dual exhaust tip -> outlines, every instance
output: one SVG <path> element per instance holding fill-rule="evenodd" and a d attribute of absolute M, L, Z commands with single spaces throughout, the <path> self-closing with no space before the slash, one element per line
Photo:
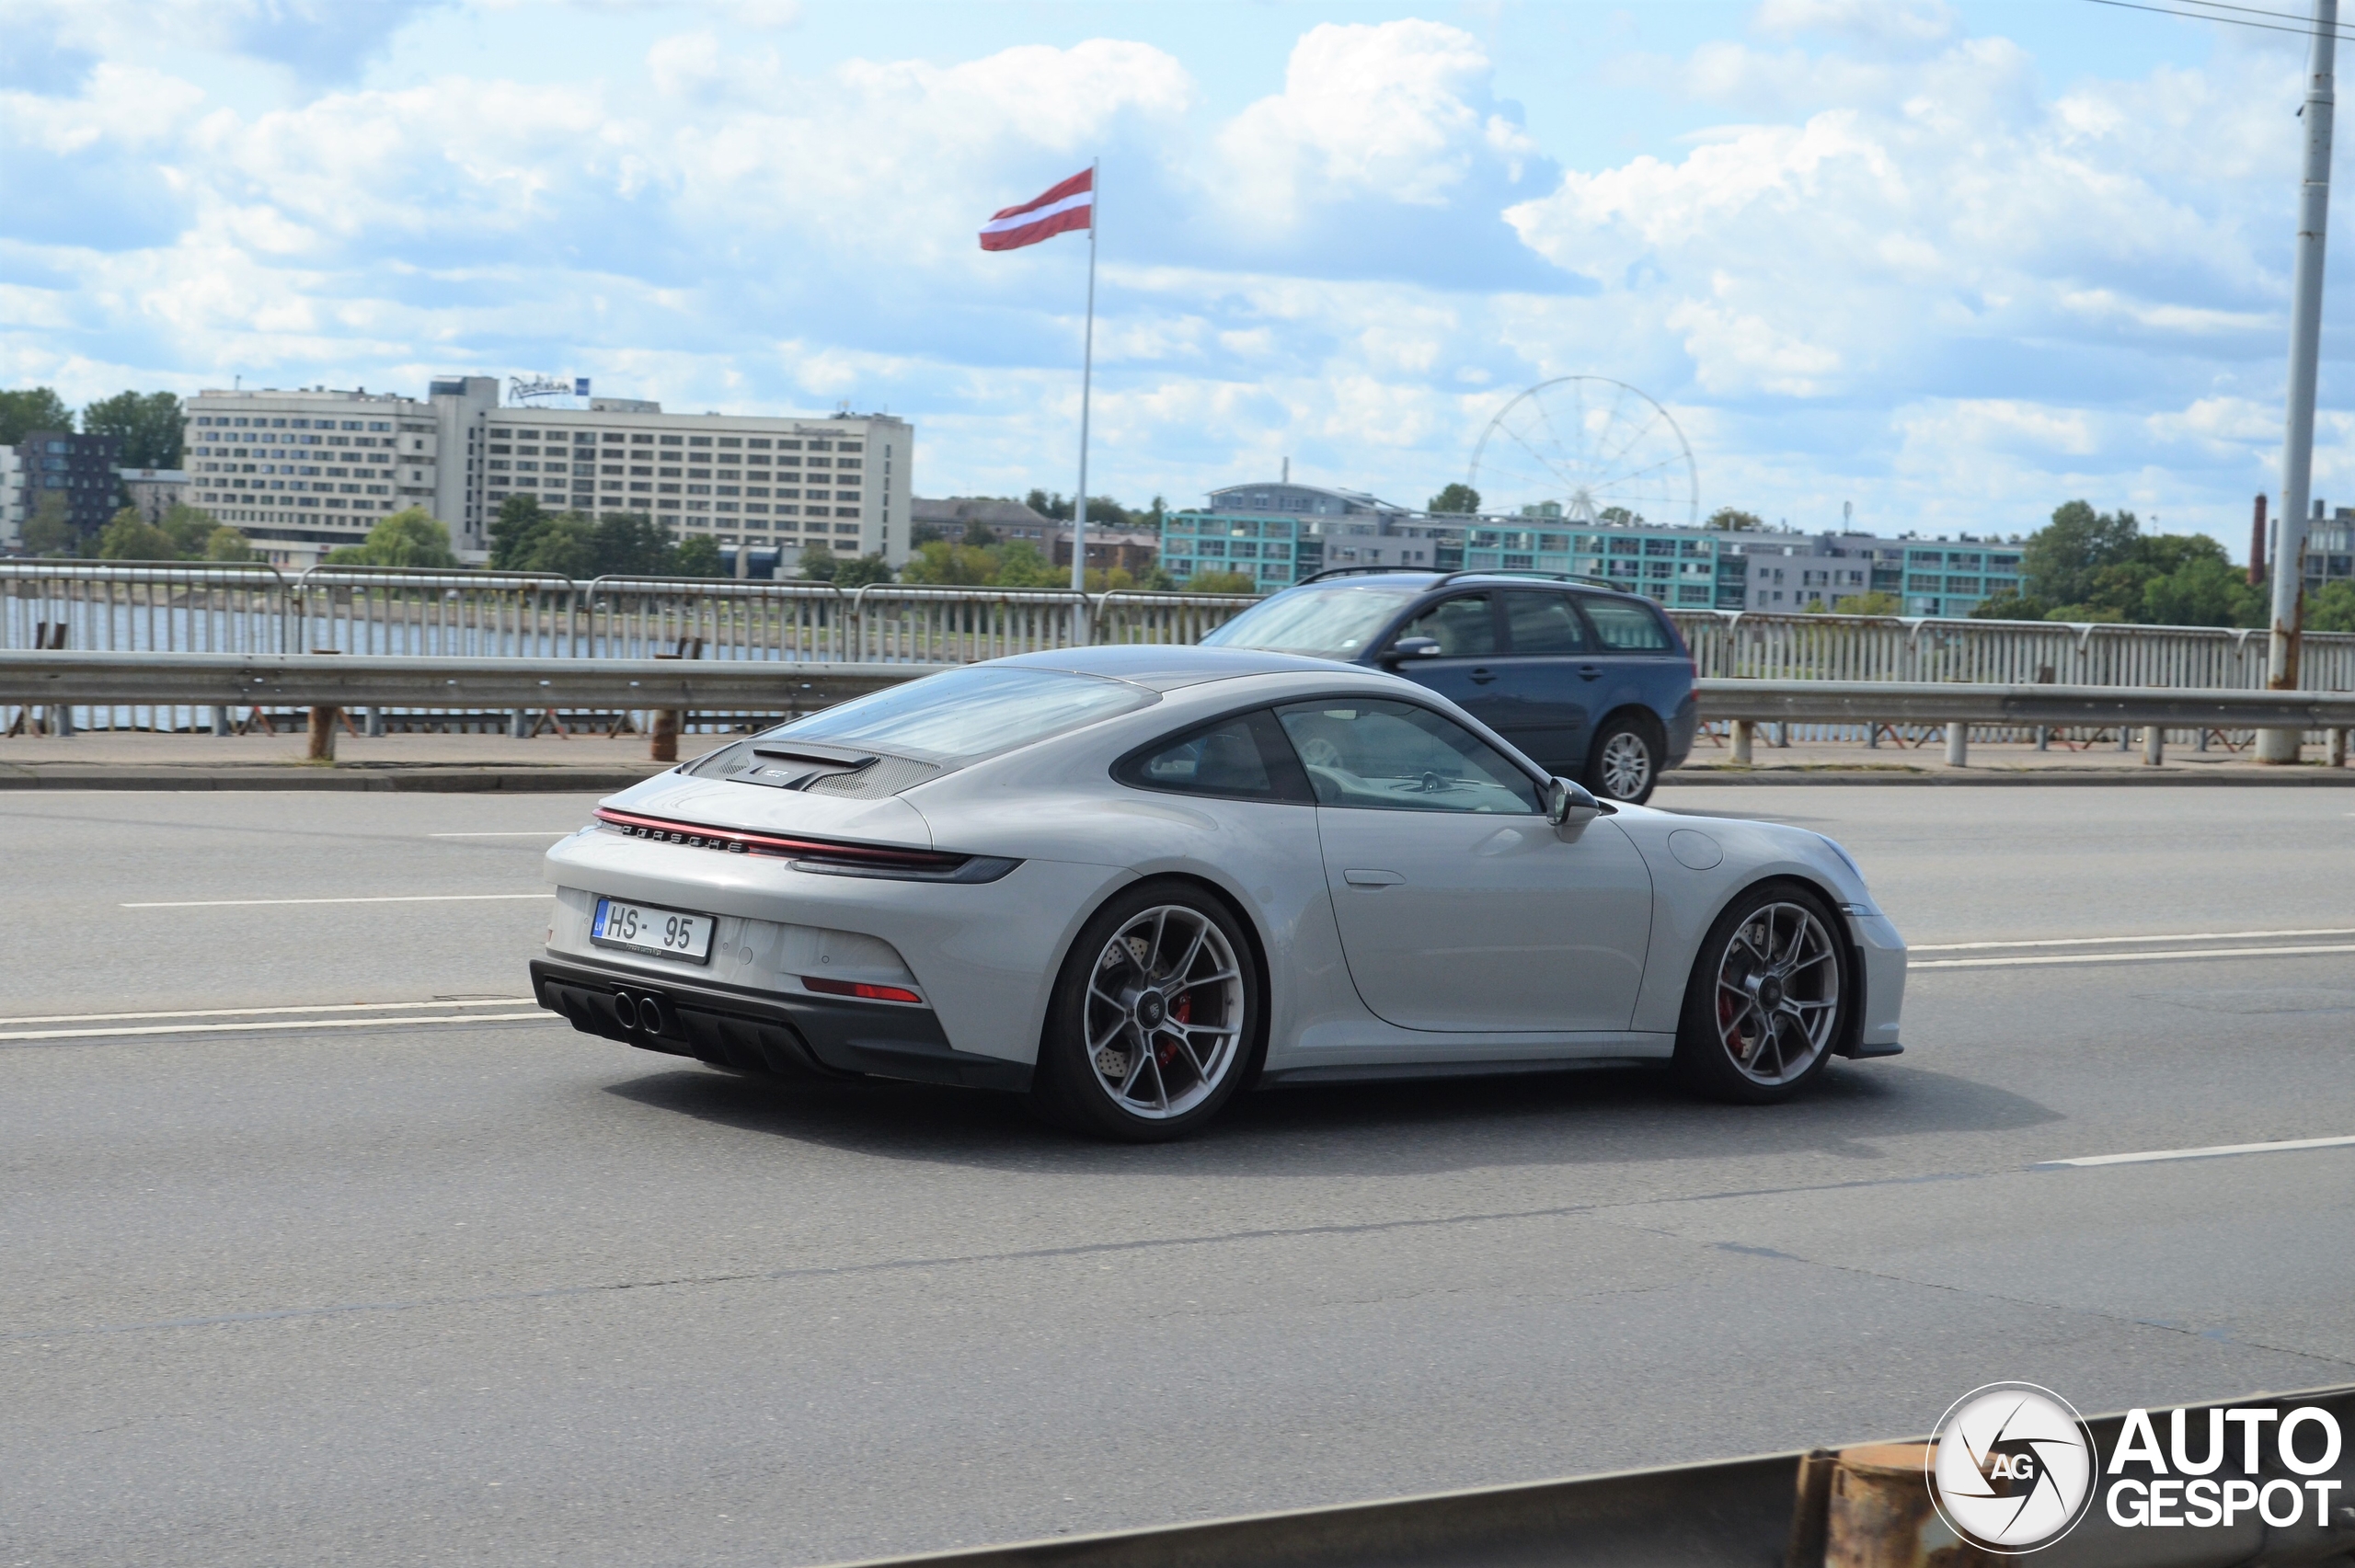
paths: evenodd
<path fill-rule="evenodd" d="M 658 1036 L 672 1034 L 676 1013 L 661 998 L 651 993 L 621 990 L 615 993 L 613 1002 L 617 1020 L 625 1030 Z"/>

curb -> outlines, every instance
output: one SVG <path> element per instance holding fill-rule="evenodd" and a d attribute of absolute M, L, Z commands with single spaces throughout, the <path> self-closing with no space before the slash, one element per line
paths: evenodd
<path fill-rule="evenodd" d="M 415 765 L 392 769 L 360 767 L 319 768 L 298 766 L 239 768 L 111 767 L 69 764 L 0 770 L 0 790 L 112 790 L 177 792 L 220 791 L 439 793 L 611 793 L 631 786 L 662 770 L 625 771 L 552 767 L 534 768 Z"/>

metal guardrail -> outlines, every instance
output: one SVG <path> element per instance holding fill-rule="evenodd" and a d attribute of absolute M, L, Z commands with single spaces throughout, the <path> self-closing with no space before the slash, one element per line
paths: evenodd
<path fill-rule="evenodd" d="M 444 657 L 641 658 L 699 636 L 707 659 L 959 662 L 1088 642 L 1193 642 L 1257 601 L 1242 596 L 1053 591 L 879 584 L 847 591 L 819 582 L 614 577 L 582 582 L 536 574 L 315 567 L 291 581 L 268 567 L 44 562 L 0 560 L 0 648 L 34 648 L 40 625 L 64 624 L 69 648 L 107 651 L 297 653 L 315 650 Z M 1788 614 L 1689 610 L 1672 612 L 1704 678 L 2262 689 L 2266 683 L 2267 634 L 2232 629 Z M 2308 633 L 2303 641 L 2302 689 L 2355 691 L 2355 635 Z"/>
<path fill-rule="evenodd" d="M 316 651 L 454 658 L 643 658 L 699 638 L 707 660 L 964 662 L 1088 642 L 1193 642 L 1256 601 L 1235 596 L 944 588 L 882 583 L 844 590 L 822 582 L 614 577 L 580 581 L 543 574 L 315 567 L 291 581 L 269 567 L 0 561 L 0 649 L 40 647 L 41 628 L 64 625 L 67 648 L 93 651 L 304 653 Z"/>
<path fill-rule="evenodd" d="M 1582 1568 L 1818 1568 L 1826 1562 L 1822 1496 L 1801 1494 L 1802 1467 L 1816 1450 L 1442 1494 L 1152 1528 L 875 1560 L 863 1568 L 1495 1568 L 1538 1563 L 1577 1563 Z M 2346 1486 L 2328 1522 L 2272 1526 L 2253 1512 L 2213 1528 L 2126 1528 L 2111 1520 L 2099 1498 L 2075 1530 L 2032 1559 L 2049 1568 L 2284 1568 L 2287 1564 L 2343 1562 L 2355 1541 L 2355 1509 L 2344 1506 L 2355 1482 L 2355 1441 L 2349 1441 L 2327 1473 Z M 2288 1410 L 2313 1405 L 2329 1413 L 2344 1433 L 2355 1434 L 2355 1385 L 2256 1397 L 2184 1407 L 2196 1415 L 2213 1408 Z M 2123 1413 L 2087 1422 L 2103 1456 L 2116 1453 Z M 1909 1554 L 1837 1559 L 1883 1568 L 1961 1559 Z M 2293 1479 L 2275 1457 L 2261 1473 L 2271 1479 Z M 2152 1411 L 2159 1431 L 2171 1430 L 2168 1410 Z"/>
<path fill-rule="evenodd" d="M 73 707 L 334 706 L 431 710 L 566 708 L 774 713 L 821 705 L 955 666 L 956 662 L 870 662 L 554 658 L 440 658 L 396 656 L 195 654 L 0 650 L 0 704 Z M 2228 690 L 2192 691 L 2085 686 L 1704 679 L 1696 684 L 1706 720 L 1928 725 L 2093 729 L 2127 726 L 2234 730 L 2271 727 L 2342 732 L 2355 728 L 2355 694 Z"/>
<path fill-rule="evenodd" d="M 579 707 L 607 710 L 678 709 L 779 713 L 830 704 L 950 667 L 927 665 L 642 659 L 497 658 L 455 659 L 377 656 L 90 653 L 0 651 L 0 703 L 51 706 L 142 704 L 162 706 L 374 707 L 456 710 Z"/>
<path fill-rule="evenodd" d="M 1868 724 L 1985 725 L 2015 727 L 2091 728 L 2154 725 L 2173 729 L 2292 728 L 2318 731 L 2355 727 L 2355 692 L 2145 689 L 2090 685 L 1706 680 L 1696 682 L 1701 712 L 1706 720 Z"/>

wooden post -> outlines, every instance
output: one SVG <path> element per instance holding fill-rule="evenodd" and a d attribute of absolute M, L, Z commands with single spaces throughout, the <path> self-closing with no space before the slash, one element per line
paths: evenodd
<path fill-rule="evenodd" d="M 313 761 L 333 762 L 336 755 L 336 732 L 342 714 L 339 706 L 320 705 L 310 708 L 306 760 Z M 314 649 L 315 656 L 331 655 L 341 651 L 335 649 Z"/>

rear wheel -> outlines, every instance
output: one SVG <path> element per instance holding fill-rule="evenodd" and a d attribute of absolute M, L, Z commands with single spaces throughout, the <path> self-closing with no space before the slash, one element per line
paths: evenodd
<path fill-rule="evenodd" d="M 1605 721 L 1590 750 L 1584 784 L 1596 795 L 1614 802 L 1643 804 L 1655 788 L 1665 747 L 1660 726 L 1641 714 L 1618 714 Z"/>
<path fill-rule="evenodd" d="M 1129 888 L 1098 911 L 1076 940 L 1058 979 L 1034 1082 L 1034 1093 L 1050 1118 L 1078 1130 L 1130 1141 L 1163 1141 L 1187 1136 L 1212 1119 L 1238 1089 L 1258 1040 L 1264 990 L 1251 949 L 1238 921 L 1217 899 L 1190 885 L 1164 882 Z"/>
<path fill-rule="evenodd" d="M 1674 1058 L 1678 1077 L 1685 1089 L 1706 1097 L 1747 1104 L 1768 1104 L 1790 1097 L 1821 1072 L 1839 1037 L 1847 992 L 1846 955 L 1832 913 L 1816 894 L 1794 884 L 1770 884 L 1743 894 L 1717 920 L 1701 946 L 1688 986 Z"/>

